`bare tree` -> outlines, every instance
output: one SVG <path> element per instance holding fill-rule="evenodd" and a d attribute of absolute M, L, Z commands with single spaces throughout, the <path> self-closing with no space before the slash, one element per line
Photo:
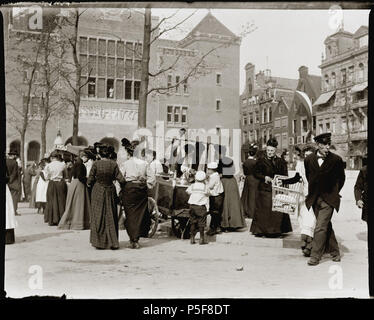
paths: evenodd
<path fill-rule="evenodd" d="M 72 97 L 67 95 L 64 99 L 70 103 L 73 107 L 73 122 L 72 145 L 78 145 L 79 115 L 82 88 L 88 83 L 88 79 L 82 84 L 81 78 L 83 66 L 80 62 L 78 56 L 78 46 L 79 40 L 78 31 L 80 18 L 87 9 L 80 11 L 77 7 L 71 11 L 71 17 L 63 17 L 59 26 L 61 35 L 65 40 L 70 49 L 70 53 L 72 57 L 72 62 L 65 62 L 66 68 L 60 73 L 68 85 L 72 93 Z"/>
<path fill-rule="evenodd" d="M 233 45 L 236 39 L 229 41 L 224 41 L 205 52 L 200 52 L 195 59 L 184 59 L 182 54 L 178 54 L 175 59 L 165 66 L 160 65 L 158 70 L 154 74 L 149 71 L 150 54 L 152 49 L 151 45 L 156 44 L 160 37 L 180 27 L 194 15 L 196 11 L 179 21 L 173 24 L 167 24 L 168 20 L 174 18 L 178 11 L 167 17 L 162 18 L 153 28 L 151 25 L 151 10 L 149 7 L 145 9 L 144 18 L 144 31 L 142 59 L 141 82 L 139 96 L 138 128 L 142 128 L 146 127 L 147 99 L 152 92 L 156 92 L 160 94 L 165 94 L 171 89 L 176 88 L 187 83 L 189 78 L 197 77 L 207 75 L 218 67 L 211 63 L 209 65 L 206 58 L 213 55 L 221 48 Z M 178 69 L 182 63 L 184 65 L 185 72 L 175 84 L 159 85 L 160 81 L 157 81 L 157 77 L 165 76 L 169 71 Z M 243 37 L 254 31 L 255 27 L 253 23 L 246 25 L 241 35 Z M 153 78 L 152 84 L 159 84 L 149 88 L 149 77 Z"/>
<path fill-rule="evenodd" d="M 14 96 L 14 103 L 12 98 L 7 101 L 7 112 L 8 124 L 12 126 L 19 133 L 21 142 L 20 149 L 20 155 L 23 169 L 25 166 L 25 140 L 26 132 L 32 120 L 30 113 L 30 109 L 32 98 L 36 94 L 37 88 L 35 85 L 35 75 L 39 68 L 42 48 L 40 44 L 40 34 L 36 33 L 12 32 L 10 36 L 7 58 L 9 62 L 9 66 L 6 70 L 6 75 L 8 82 L 9 97 Z M 19 97 L 23 97 L 21 103 Z"/>

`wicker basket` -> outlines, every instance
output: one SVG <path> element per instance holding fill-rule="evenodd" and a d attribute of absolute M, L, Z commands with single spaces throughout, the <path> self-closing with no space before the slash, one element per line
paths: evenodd
<path fill-rule="evenodd" d="M 281 186 L 276 185 L 277 180 L 287 179 L 290 177 L 278 175 L 275 175 L 272 184 L 272 211 L 285 213 L 291 215 L 297 214 L 299 206 L 299 200 L 301 195 L 303 191 L 303 184 L 304 183 L 300 182 L 293 184 Z"/>

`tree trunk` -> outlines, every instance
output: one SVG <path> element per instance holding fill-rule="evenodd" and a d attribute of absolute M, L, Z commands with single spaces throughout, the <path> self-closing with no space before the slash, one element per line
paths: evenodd
<path fill-rule="evenodd" d="M 25 154 L 24 149 L 25 151 L 25 140 L 26 130 L 22 130 L 21 134 L 20 135 L 21 140 L 20 149 L 20 156 L 22 168 L 23 171 L 25 168 Z"/>
<path fill-rule="evenodd" d="M 150 50 L 151 43 L 150 41 L 151 33 L 151 9 L 146 7 L 145 12 L 144 29 L 143 46 L 142 61 L 141 82 L 139 96 L 138 121 L 138 128 L 146 128 L 147 99 L 148 94 L 149 72 Z"/>
<path fill-rule="evenodd" d="M 48 120 L 45 114 L 42 120 L 41 127 L 41 154 L 43 159 L 44 157 L 44 156 L 46 152 L 46 132 L 47 122 Z"/>

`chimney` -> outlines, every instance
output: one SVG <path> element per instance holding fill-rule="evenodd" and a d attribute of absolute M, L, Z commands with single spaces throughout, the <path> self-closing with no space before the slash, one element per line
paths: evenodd
<path fill-rule="evenodd" d="M 246 79 L 246 90 L 251 97 L 252 93 L 253 88 L 254 90 L 255 78 L 255 65 L 251 64 L 253 63 L 248 63 L 245 65 Z"/>
<path fill-rule="evenodd" d="M 298 69 L 299 73 L 299 77 L 300 79 L 305 78 L 308 76 L 308 67 L 304 66 L 302 66 Z"/>

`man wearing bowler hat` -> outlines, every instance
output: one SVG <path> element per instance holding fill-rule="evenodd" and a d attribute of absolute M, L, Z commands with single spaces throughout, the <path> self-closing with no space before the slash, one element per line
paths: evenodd
<path fill-rule="evenodd" d="M 21 215 L 17 213 L 18 203 L 20 201 L 21 191 L 20 176 L 20 172 L 18 164 L 16 160 L 17 155 L 18 157 L 18 152 L 15 150 L 10 150 L 8 154 L 8 158 L 6 160 L 6 166 L 9 177 L 8 186 L 11 193 L 12 198 L 15 212 L 16 215 Z"/>
<path fill-rule="evenodd" d="M 308 209 L 312 206 L 316 219 L 316 223 L 312 245 L 311 257 L 307 264 L 312 266 L 317 265 L 325 252 L 330 252 L 333 262 L 339 262 L 341 258 L 339 248 L 332 226 L 331 220 L 334 210 L 339 211 L 341 197 L 339 193 L 344 184 L 345 180 L 344 164 L 341 157 L 329 151 L 331 143 L 331 133 L 324 133 L 313 138 L 317 144 L 317 151 L 309 155 L 304 161 L 306 176 L 308 183 L 308 193 L 305 203 Z"/>

